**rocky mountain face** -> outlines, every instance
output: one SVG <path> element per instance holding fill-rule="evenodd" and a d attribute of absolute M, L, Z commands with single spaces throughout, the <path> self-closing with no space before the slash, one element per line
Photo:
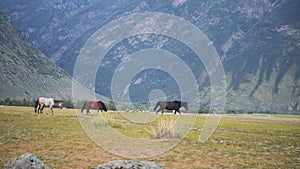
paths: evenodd
<path fill-rule="evenodd" d="M 22 2 L 15 0 L 3 0 L 0 6 L 0 10 L 20 28 L 33 44 L 53 61 L 65 70 L 68 74 L 73 75 L 74 64 L 82 48 L 90 36 L 103 26 L 118 18 L 136 13 L 151 12 L 158 12 L 170 14 L 183 18 L 196 26 L 205 33 L 217 51 L 224 67 L 227 83 L 227 96 L 226 109 L 250 111 L 262 111 L 283 112 L 298 110 L 300 99 L 300 50 L 300 11 L 300 1 L 290 0 L 256 0 L 252 1 L 242 0 L 210 1 L 176 0 L 159 1 L 155 0 L 144 1 L 136 0 L 131 1 L 115 0 L 89 1 L 85 0 L 67 1 L 56 0 L 50 1 L 43 1 L 33 0 L 29 2 Z M 161 35 L 152 34 L 148 36 L 135 36 L 123 40 L 108 52 L 97 72 L 95 91 L 101 94 L 111 98 L 111 86 L 112 76 L 124 56 L 146 48 L 153 48 L 171 51 L 179 56 L 189 56 L 182 59 L 199 75 L 197 78 L 203 106 L 209 106 L 210 101 L 209 94 L 209 72 L 201 65 L 193 65 L 193 51 L 174 39 Z M 170 89 L 167 84 L 174 83 L 173 79 L 163 72 L 155 70 L 150 70 L 146 72 L 141 72 L 133 79 L 130 89 L 133 101 L 140 102 L 147 102 L 149 93 L 152 89 L 161 89 L 169 93 L 176 93 L 178 86 Z M 171 99 L 177 96 L 170 96 Z"/>
<path fill-rule="evenodd" d="M 13 25 L 10 22 L 4 15 L 0 13 L 0 43 L 0 67 L 1 75 L 0 98 L 10 98 L 31 100 L 41 96 L 46 96 L 64 99 L 71 98 L 72 93 L 70 87 L 72 83 L 71 78 L 61 68 L 57 66 L 31 44 L 27 39 L 24 34 Z"/>

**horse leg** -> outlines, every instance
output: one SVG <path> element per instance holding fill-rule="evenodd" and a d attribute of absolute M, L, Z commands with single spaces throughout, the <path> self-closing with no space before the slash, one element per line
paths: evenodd
<path fill-rule="evenodd" d="M 36 108 L 36 113 L 39 114 L 40 105 L 38 104 Z"/>
<path fill-rule="evenodd" d="M 175 115 L 177 111 L 181 116 L 181 111 L 180 113 L 179 109 L 175 109 L 174 115 Z"/>
<path fill-rule="evenodd" d="M 181 116 L 181 112 L 179 110 L 175 110 L 174 114 L 175 116 L 177 111 Z"/>
<path fill-rule="evenodd" d="M 53 112 L 53 107 L 51 105 L 49 109 L 51 110 L 52 115 L 54 115 Z"/>
<path fill-rule="evenodd" d="M 43 114 L 44 105 L 41 105 L 40 108 L 40 114 Z"/>
<path fill-rule="evenodd" d="M 91 109 L 89 108 L 88 107 L 86 111 L 88 116 L 88 114 L 90 114 L 89 110 Z"/>

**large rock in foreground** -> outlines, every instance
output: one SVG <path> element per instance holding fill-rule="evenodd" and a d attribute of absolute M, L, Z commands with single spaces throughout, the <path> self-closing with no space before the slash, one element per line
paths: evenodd
<path fill-rule="evenodd" d="M 158 164 L 154 162 L 139 161 L 135 160 L 128 160 L 130 161 L 122 160 L 115 160 L 117 161 L 112 161 L 98 166 L 91 169 L 164 169 L 164 167 L 159 164 Z"/>
<path fill-rule="evenodd" d="M 36 155 L 28 153 L 26 153 L 14 159 L 13 159 L 7 163 L 7 164 L 3 166 L 3 169 L 51 169 L 45 165 Z"/>

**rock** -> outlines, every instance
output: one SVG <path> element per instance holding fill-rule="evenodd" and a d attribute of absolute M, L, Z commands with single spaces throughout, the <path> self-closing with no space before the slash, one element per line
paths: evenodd
<path fill-rule="evenodd" d="M 164 167 L 159 164 L 154 162 L 150 162 L 134 160 L 115 160 L 117 161 L 112 161 L 98 166 L 91 169 L 164 169 Z"/>
<path fill-rule="evenodd" d="M 28 153 L 26 153 L 14 159 L 13 159 L 7 163 L 7 164 L 3 166 L 3 169 L 51 169 L 45 165 L 36 155 Z"/>

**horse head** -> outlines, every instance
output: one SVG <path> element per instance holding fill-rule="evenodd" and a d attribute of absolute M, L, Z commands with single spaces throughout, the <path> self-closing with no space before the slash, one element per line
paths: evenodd
<path fill-rule="evenodd" d="M 34 111 L 36 114 L 38 110 L 37 111 L 39 103 L 39 97 L 35 102 Z"/>
<path fill-rule="evenodd" d="M 187 102 L 181 102 L 181 104 L 187 111 L 188 109 L 188 107 Z"/>
<path fill-rule="evenodd" d="M 60 100 L 54 100 L 54 103 L 58 105 L 60 108 L 61 110 L 62 108 L 62 104 L 64 103 Z"/>

